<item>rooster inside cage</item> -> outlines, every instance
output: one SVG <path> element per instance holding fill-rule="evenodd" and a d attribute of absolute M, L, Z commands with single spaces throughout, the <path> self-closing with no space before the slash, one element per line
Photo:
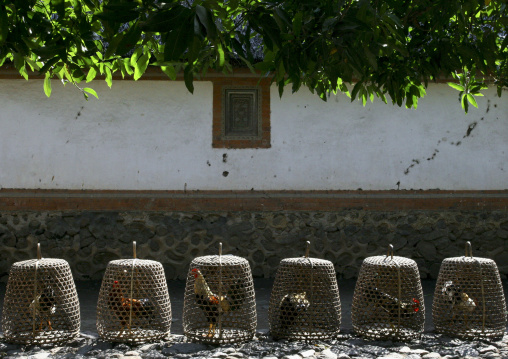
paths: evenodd
<path fill-rule="evenodd" d="M 239 257 L 226 255 L 228 256 L 214 256 L 197 257 L 191 264 L 188 275 L 184 301 L 183 323 L 185 335 L 192 340 L 201 342 L 217 344 L 250 340 L 254 334 L 256 326 L 256 314 L 254 290 L 252 276 L 247 260 Z"/>

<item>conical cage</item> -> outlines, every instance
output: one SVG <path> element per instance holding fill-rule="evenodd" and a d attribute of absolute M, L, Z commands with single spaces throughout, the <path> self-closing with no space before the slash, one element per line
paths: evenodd
<path fill-rule="evenodd" d="M 62 343 L 72 339 L 79 334 L 80 326 L 80 313 L 79 302 L 74 281 L 68 262 L 62 259 L 40 258 L 40 247 L 38 253 L 38 259 L 29 260 L 14 263 L 10 270 L 4 302 L 2 321 L 2 327 L 5 339 L 10 342 L 20 344 L 47 344 Z"/>
<path fill-rule="evenodd" d="M 228 255 L 211 255 L 196 258 L 191 262 L 186 284 L 183 315 L 183 327 L 185 336 L 193 341 L 202 343 L 217 344 L 231 343 L 248 341 L 254 336 L 256 327 L 256 312 L 255 295 L 251 270 L 247 260 L 236 256 Z"/>
<path fill-rule="evenodd" d="M 288 258 L 281 261 L 277 271 L 270 298 L 269 317 L 270 333 L 275 338 L 284 338 L 296 340 L 322 340 L 334 338 L 339 334 L 341 319 L 341 304 L 334 266 L 330 261 L 313 258 L 304 257 L 300 258 Z"/>
<path fill-rule="evenodd" d="M 134 259 L 115 260 L 108 263 L 101 287 L 97 307 L 97 328 L 99 336 L 103 339 L 115 342 L 144 343 L 161 339 L 169 336 L 172 315 L 169 295 L 165 276 L 162 264 L 152 260 L 144 260 Z"/>
<path fill-rule="evenodd" d="M 499 272 L 495 262 L 490 259 L 473 257 L 468 243 L 466 249 L 467 256 L 448 258 L 442 262 L 435 289 L 432 314 L 436 331 L 448 335 L 466 339 L 491 339 L 503 337 L 506 327 L 506 304 Z M 471 254 L 467 254 L 468 247 Z"/>
<path fill-rule="evenodd" d="M 352 308 L 352 320 L 353 328 L 357 334 L 372 339 L 407 340 L 419 338 L 423 332 L 425 315 L 423 295 L 418 268 L 415 261 L 403 257 L 393 256 L 393 250 L 391 255 L 367 257 L 362 264 L 354 293 Z"/>

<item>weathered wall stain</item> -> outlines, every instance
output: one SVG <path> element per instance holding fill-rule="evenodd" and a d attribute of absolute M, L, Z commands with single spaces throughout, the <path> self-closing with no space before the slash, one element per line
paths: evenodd
<path fill-rule="evenodd" d="M 75 117 L 76 121 L 81 115 L 82 110 L 83 112 L 84 106 L 81 106 L 81 107 L 78 111 Z"/>
<path fill-rule="evenodd" d="M 412 168 L 416 165 L 420 164 L 420 161 L 417 159 L 413 159 L 411 163 L 412 164 L 408 166 L 404 172 L 405 175 L 409 174 L 411 168 Z"/>
<path fill-rule="evenodd" d="M 478 122 L 479 121 L 475 121 L 471 123 L 467 127 L 466 134 L 461 139 L 465 139 L 471 136 L 472 132 L 477 128 Z M 404 175 L 408 175 L 413 167 L 420 164 L 420 160 L 416 159 L 412 159 L 411 163 L 404 171 Z M 434 160 L 440 150 L 435 149 L 431 156 L 427 157 L 426 160 L 429 161 Z M 456 146 L 460 146 L 463 142 L 459 140 L 460 141 L 451 141 L 450 144 Z M 441 138 L 443 139 L 438 140 L 436 146 L 440 146 L 441 143 L 447 141 L 446 137 Z M 488 100 L 486 109 L 485 113 L 487 114 L 490 110 L 490 100 Z M 480 117 L 480 121 L 484 121 L 484 117 Z M 497 107 L 497 104 L 494 104 L 494 107 Z"/>
<path fill-rule="evenodd" d="M 476 128 L 477 124 L 477 122 L 474 122 L 469 125 L 467 130 L 466 135 L 463 136 L 463 138 L 469 137 L 470 136 L 472 131 Z M 483 119 L 484 118 L 480 119 L 483 120 Z"/>

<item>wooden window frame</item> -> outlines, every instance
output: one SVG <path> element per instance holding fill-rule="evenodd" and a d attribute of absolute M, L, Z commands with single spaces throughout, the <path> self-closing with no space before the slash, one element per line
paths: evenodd
<path fill-rule="evenodd" d="M 230 148 L 234 149 L 257 148 L 271 148 L 270 133 L 271 128 L 270 121 L 270 83 L 269 79 L 260 79 L 259 77 L 251 78 L 240 78 L 233 77 L 229 78 L 218 78 L 213 80 L 213 109 L 212 148 Z M 229 138 L 225 134 L 225 101 L 224 97 L 225 89 L 233 89 L 236 88 L 255 89 L 259 91 L 260 113 L 260 132 L 256 139 L 248 138 Z"/>

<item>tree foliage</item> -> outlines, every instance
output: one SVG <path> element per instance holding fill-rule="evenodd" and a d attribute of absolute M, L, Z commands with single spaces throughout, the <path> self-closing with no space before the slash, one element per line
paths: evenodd
<path fill-rule="evenodd" d="M 28 69 L 45 75 L 44 90 L 49 97 L 51 90 L 51 79 L 56 77 L 79 88 L 85 96 L 97 95 L 94 90 L 81 84 L 102 75 L 110 87 L 115 72 L 138 79 L 142 77 L 149 65 L 158 67 L 173 80 L 182 71 L 187 88 L 193 92 L 193 79 L 210 71 L 231 72 L 235 66 L 244 66 L 271 78 L 281 93 L 290 87 L 294 93 L 304 86 L 325 100 L 330 93 L 343 92 L 364 102 L 377 97 L 401 106 L 416 107 L 429 82 L 441 77 L 456 77 L 452 85 L 461 92 L 461 103 L 467 113 L 468 104 L 476 105 L 475 97 L 485 86 L 488 79 L 496 84 L 499 96 L 508 83 L 508 38 L 505 30 L 508 24 L 506 0 L 471 0 L 449 1 L 411 0 L 223 0 L 166 1 L 152 0 L 0 0 L 0 65 L 7 61 L 12 63 L 22 76 L 28 79 Z"/>

